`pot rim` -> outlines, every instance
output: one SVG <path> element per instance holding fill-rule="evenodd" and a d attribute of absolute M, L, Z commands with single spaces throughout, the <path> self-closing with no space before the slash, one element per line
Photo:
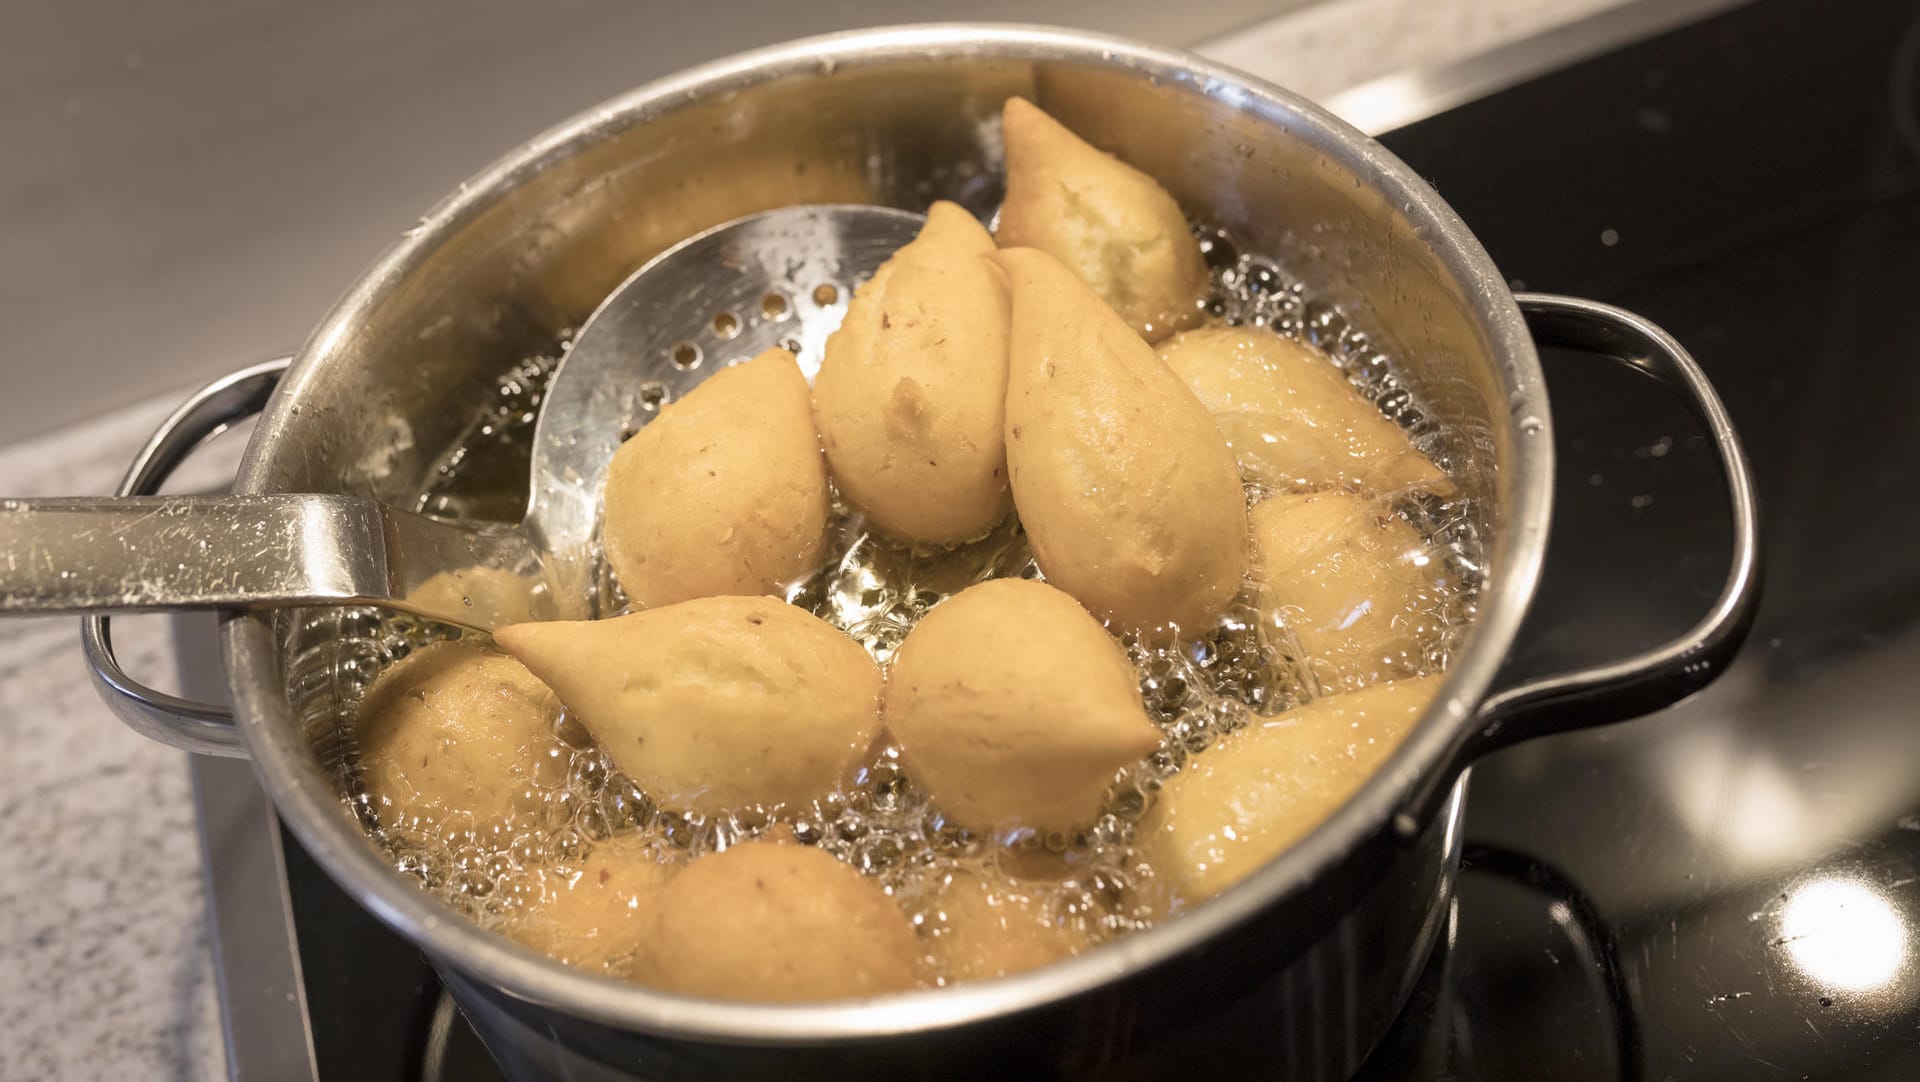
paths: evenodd
<path fill-rule="evenodd" d="M 1423 777 L 1452 767 L 1452 756 L 1519 628 L 1539 576 L 1549 522 L 1553 468 L 1550 414 L 1535 348 L 1510 290 L 1466 225 L 1414 171 L 1369 137 L 1301 97 L 1189 53 L 1073 29 L 1006 23 L 935 23 L 874 28 L 817 36 L 734 55 L 657 80 L 589 109 L 521 145 L 461 185 L 391 247 L 335 306 L 308 340 L 255 428 L 235 484 L 238 494 L 264 493 L 269 448 L 279 442 L 314 371 L 364 314 L 448 236 L 551 163 L 695 99 L 775 78 L 875 60 L 976 55 L 1099 63 L 1185 86 L 1259 116 L 1285 119 L 1290 132 L 1345 165 L 1405 212 L 1479 315 L 1493 351 L 1493 368 L 1510 408 L 1494 420 L 1507 426 L 1512 455 L 1496 480 L 1507 518 L 1475 626 L 1432 704 L 1399 748 L 1344 806 L 1293 847 L 1228 891 L 1176 919 L 1028 974 L 862 1000 L 781 1006 L 700 1000 L 576 970 L 475 925 L 398 873 L 375 852 L 321 770 L 282 696 L 270 615 L 244 612 L 224 621 L 222 644 L 243 738 L 279 814 L 327 872 L 379 918 L 436 959 L 516 998 L 614 1027 L 722 1043 L 826 1044 L 954 1028 L 1055 1003 L 1166 962 L 1240 926 L 1332 871 L 1368 844 L 1391 844 L 1392 824 Z M 1518 417 L 1540 418 L 1544 423 L 1523 433 Z"/>

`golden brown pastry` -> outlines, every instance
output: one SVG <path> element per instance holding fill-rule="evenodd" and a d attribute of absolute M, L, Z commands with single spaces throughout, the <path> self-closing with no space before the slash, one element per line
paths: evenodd
<path fill-rule="evenodd" d="M 1003 247 L 1034 247 L 1055 256 L 1099 295 L 1137 333 L 1151 342 L 1199 320 L 1209 277 L 1199 246 L 1179 206 L 1153 178 L 1089 145 L 1024 98 L 1009 98 L 1002 111 L 1008 187 L 999 217 L 998 240 Z"/>
<path fill-rule="evenodd" d="M 661 893 L 677 869 L 657 859 L 641 835 L 621 835 L 596 845 L 573 874 L 567 875 L 551 870 L 544 873 L 545 885 L 540 897 L 509 916 L 502 929 L 514 939 L 569 964 L 590 971 L 630 975 L 638 955 L 648 940 Z"/>
<path fill-rule="evenodd" d="M 917 985 L 915 964 L 920 948 L 909 922 L 879 887 L 822 850 L 763 841 L 738 844 L 718 854 L 697 859 L 669 883 L 661 896 L 640 977 L 648 983 L 691 996 L 738 1001 L 793 1002 L 861 998 L 909 990 Z"/>
<path fill-rule="evenodd" d="M 1385 503 L 1343 492 L 1272 496 L 1255 507 L 1251 515 L 1263 605 L 1278 616 L 1311 666 L 1323 692 L 1355 689 L 1377 680 L 1415 673 L 1424 662 L 1427 616 L 1441 567 L 1419 535 Z"/>
<path fill-rule="evenodd" d="M 829 508 L 827 472 L 812 421 L 809 389 L 791 353 L 773 348 L 746 363 L 717 371 L 682 399 L 669 405 L 616 451 L 607 473 L 602 537 L 607 558 L 622 588 L 637 606 L 651 608 L 699 597 L 766 594 L 811 570 L 820 558 Z"/>
<path fill-rule="evenodd" d="M 877 734 L 881 674 L 870 656 L 847 636 L 808 613 L 776 598 L 713 597 L 600 621 L 527 623 L 497 630 L 495 639 L 553 687 L 619 767 L 663 808 L 707 813 L 753 805 L 796 804 L 822 794 L 852 773 Z"/>
<path fill-rule="evenodd" d="M 937 970 L 950 981 L 991 979 L 1033 970 L 1071 956 L 1088 945 L 1087 933 L 1056 915 L 1041 889 L 981 866 L 965 866 L 951 873 L 946 883 L 928 900 L 940 919 L 930 947 Z"/>
<path fill-rule="evenodd" d="M 1302 491 L 1346 487 L 1384 495 L 1406 490 L 1453 491 L 1444 474 L 1411 444 L 1407 433 L 1367 401 L 1325 354 L 1305 342 L 1281 336 L 1265 328 L 1220 326 L 1185 331 L 1160 344 L 1157 354 L 1192 390 L 1215 417 L 1237 457 L 1244 476 L 1276 489 Z"/>
<path fill-rule="evenodd" d="M 996 250 L 991 236 L 965 209 L 945 201 L 934 204 L 917 239 L 896 252 L 854 295 L 841 327 L 829 338 L 813 391 L 813 410 L 830 467 L 841 492 L 884 533 L 914 542 L 953 543 L 980 537 L 1005 518 L 1011 507 L 1007 486 L 1003 426 L 1007 372 L 1008 303 L 1004 281 L 986 258 Z"/>
<path fill-rule="evenodd" d="M 1034 249 L 1008 249 L 995 257 L 1010 277 L 1013 315 L 1006 425 L 1012 494 L 1039 563 L 1048 578 L 1098 615 L 1131 629 L 1172 625 L 1192 634 L 1210 623 L 1238 591 L 1247 568 L 1246 509 L 1234 457 L 1208 411 L 1138 336 L 1056 258 Z"/>
<path fill-rule="evenodd" d="M 1142 849 L 1154 869 L 1154 891 L 1162 908 L 1177 909 L 1209 898 L 1249 875 L 1319 825 L 1360 788 L 1404 737 L 1437 692 L 1441 676 L 1378 685 L 1369 689 L 1321 698 L 1226 736 L 1165 782 L 1143 827 Z"/>
<path fill-rule="evenodd" d="M 361 700 L 356 727 L 362 781 L 383 825 L 415 817 L 430 823 L 468 815 L 480 826 L 539 817 L 544 800 L 534 777 L 543 760 L 555 759 L 564 770 L 566 752 L 553 731 L 560 704 L 551 691 L 516 660 L 460 642 L 439 642 L 419 649 L 380 674 Z"/>
<path fill-rule="evenodd" d="M 909 772 L 956 823 L 982 833 L 1023 826 L 1042 832 L 1071 829 L 1092 821 L 1117 770 L 1154 750 L 1160 735 L 1144 713 L 1133 668 L 1119 646 L 1073 598 L 1042 582 L 998 578 L 972 587 L 934 607 L 907 636 L 893 660 L 885 695 L 885 717 Z"/>

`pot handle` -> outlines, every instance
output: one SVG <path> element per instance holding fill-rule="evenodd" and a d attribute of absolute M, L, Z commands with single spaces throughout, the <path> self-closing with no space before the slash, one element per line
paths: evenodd
<path fill-rule="evenodd" d="M 1758 512 L 1750 465 L 1724 406 L 1696 361 L 1665 331 L 1636 313 L 1591 300 L 1544 294 L 1519 294 L 1515 298 L 1538 344 L 1604 355 L 1649 374 L 1678 392 L 1698 422 L 1711 433 L 1728 495 L 1733 527 L 1732 561 L 1722 589 L 1706 614 L 1692 627 L 1667 643 L 1616 661 L 1532 679 L 1490 695 L 1477 709 L 1476 722 L 1454 749 L 1447 769 L 1425 784 L 1395 822 L 1400 834 L 1425 823 L 1464 766 L 1492 751 L 1526 739 L 1626 720 L 1672 705 L 1711 683 L 1730 663 L 1753 623 L 1761 595 Z"/>
<path fill-rule="evenodd" d="M 183 699 L 148 687 L 124 672 L 113 652 L 108 615 L 91 613 L 81 618 L 82 647 L 93 686 L 110 710 L 126 725 L 146 737 L 185 751 L 231 757 L 245 757 L 232 712 L 226 706 Z M 196 393 L 164 422 L 138 454 L 116 492 L 117 497 L 155 495 L 168 476 L 197 448 L 242 420 L 261 412 L 292 359 L 283 358 L 251 366 L 215 381 Z"/>

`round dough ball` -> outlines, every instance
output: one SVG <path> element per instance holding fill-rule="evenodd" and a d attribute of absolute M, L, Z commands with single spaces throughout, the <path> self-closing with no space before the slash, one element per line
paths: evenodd
<path fill-rule="evenodd" d="M 799 1002 L 869 997 L 914 989 L 919 943 L 908 921 L 878 886 L 825 852 L 805 846 L 767 842 L 747 842 L 696 860 L 662 891 L 640 978 L 661 988 L 703 998 L 763 1002 Z"/>
<path fill-rule="evenodd" d="M 929 898 L 926 905 L 940 916 L 930 952 L 938 972 L 951 981 L 993 979 L 1033 970 L 1074 955 L 1089 944 L 1087 933 L 1058 916 L 1040 889 L 983 867 L 966 866 L 951 873 L 946 884 Z"/>
<path fill-rule="evenodd" d="M 1305 491 L 1344 487 L 1385 495 L 1413 489 L 1448 495 L 1455 490 L 1444 474 L 1411 444 L 1408 433 L 1370 403 L 1324 353 L 1307 343 L 1258 327 L 1203 327 L 1178 334 L 1159 345 L 1158 355 L 1214 415 L 1247 478 L 1276 489 Z"/>
<path fill-rule="evenodd" d="M 539 817 L 545 799 L 536 777 L 544 761 L 563 773 L 568 753 L 553 731 L 560 705 L 552 692 L 517 660 L 458 642 L 438 642 L 419 649 L 380 674 L 363 697 L 357 712 L 356 730 L 362 781 L 382 823 L 391 826 L 415 817 L 430 824 L 470 816 L 478 826 Z"/>
<path fill-rule="evenodd" d="M 501 930 L 517 941 L 580 969 L 630 976 L 640 952 L 647 945 L 660 895 L 677 869 L 657 859 L 642 836 L 622 835 L 596 845 L 572 876 L 549 870 L 542 873 L 544 881 L 540 896 L 509 916 Z"/>
<path fill-rule="evenodd" d="M 1325 820 L 1367 781 L 1412 727 L 1440 688 L 1440 676 L 1379 685 L 1366 690 L 1321 698 L 1227 735 L 1164 783 L 1142 829 L 1142 852 L 1154 871 L 1153 890 L 1158 906 L 1168 912 L 1210 898 L 1257 870 Z"/>
<path fill-rule="evenodd" d="M 682 399 L 669 404 L 615 453 L 606 477 L 602 539 L 608 561 L 627 596 L 639 607 L 652 608 L 700 597 L 767 594 L 813 570 L 821 556 L 830 504 L 827 474 L 811 415 L 810 391 L 792 354 L 774 348 L 745 363 L 716 371 Z"/>
<path fill-rule="evenodd" d="M 1264 608 L 1277 613 L 1310 665 L 1323 692 L 1356 689 L 1380 680 L 1416 674 L 1424 667 L 1426 639 L 1435 631 L 1425 613 L 1432 605 L 1441 565 L 1411 526 L 1384 503 L 1342 492 L 1275 496 L 1257 505 L 1251 515 Z"/>
<path fill-rule="evenodd" d="M 1098 294 L 1135 332 L 1151 342 L 1199 321 L 1209 277 L 1199 245 L 1177 203 L 1153 178 L 1090 145 L 1028 101 L 1010 97 L 1003 107 L 1003 128 L 1007 168 L 1006 194 L 1000 213 L 997 238 L 1003 247 L 1032 247 L 1054 255 Z"/>
<path fill-rule="evenodd" d="M 909 773 L 927 789 L 935 805 L 962 827 L 985 834 L 1023 826 L 1042 832 L 1072 829 L 1094 820 L 1116 771 L 1155 750 L 1161 734 L 1145 716 L 1135 672 L 1119 646 L 1073 598 L 1042 582 L 1001 578 L 976 585 L 935 606 L 909 634 L 894 657 L 886 690 L 885 716 Z"/>
<path fill-rule="evenodd" d="M 1172 626 L 1189 635 L 1204 631 L 1239 591 L 1248 566 L 1246 502 L 1232 451 L 1204 406 L 1136 334 L 1058 260 L 1033 249 L 1011 249 L 995 257 L 1010 277 L 1013 315 L 1006 431 L 1012 493 L 1037 559 L 1047 578 L 1099 616 L 1135 630 Z"/>
<path fill-rule="evenodd" d="M 1007 484 L 1003 425 L 1007 375 L 1008 303 L 1004 281 L 986 258 L 996 250 L 991 236 L 968 211 L 945 201 L 933 204 L 922 232 L 857 289 L 841 326 L 828 340 L 813 391 L 813 410 L 828 461 L 841 492 L 883 532 L 908 541 L 945 544 L 979 538 L 1006 517 L 1011 505 Z"/>
<path fill-rule="evenodd" d="M 495 640 L 553 688 L 616 763 L 659 806 L 709 814 L 749 806 L 794 805 L 819 796 L 851 775 L 877 735 L 881 673 L 872 658 L 848 636 L 795 606 L 767 597 L 711 597 L 600 621 L 530 623 L 497 630 Z"/>

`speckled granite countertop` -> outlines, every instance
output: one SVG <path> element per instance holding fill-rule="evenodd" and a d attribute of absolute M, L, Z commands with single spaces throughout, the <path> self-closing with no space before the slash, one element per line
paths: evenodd
<path fill-rule="evenodd" d="M 75 619 L 66 617 L 0 622 L 0 959 L 0 1080 L 57 1078 L 212 1079 L 227 1073 L 194 812 L 184 756 L 122 728 L 91 691 L 83 668 Z M 1618 0 L 1329 0 L 1203 47 L 1217 57 L 1312 96 L 1324 96 L 1397 71 L 1446 64 L 1607 7 Z M 184 390 L 33 441 L 0 448 L 0 474 L 13 497 L 110 492 L 125 465 Z M 130 635 L 121 652 L 129 671 L 159 681 L 170 675 L 172 665 L 163 637 Z M 177 487 L 206 488 L 230 476 L 238 448 L 230 443 L 197 458 Z"/>
<path fill-rule="evenodd" d="M 0 959 L 0 1079 L 105 1078 L 213 1078 L 223 1073 L 224 1058 L 194 812 L 184 755 L 145 739 L 118 724 L 88 686 L 74 617 L 0 621 Z M 110 492 L 141 443 L 183 395 L 119 411 L 52 436 L 0 449 L 0 472 L 13 496 L 42 496 Z M 131 671 L 157 680 L 172 674 L 162 637 L 129 634 L 122 659 Z M 196 488 L 216 484 L 236 463 L 232 446 L 202 457 L 180 481 Z"/>

